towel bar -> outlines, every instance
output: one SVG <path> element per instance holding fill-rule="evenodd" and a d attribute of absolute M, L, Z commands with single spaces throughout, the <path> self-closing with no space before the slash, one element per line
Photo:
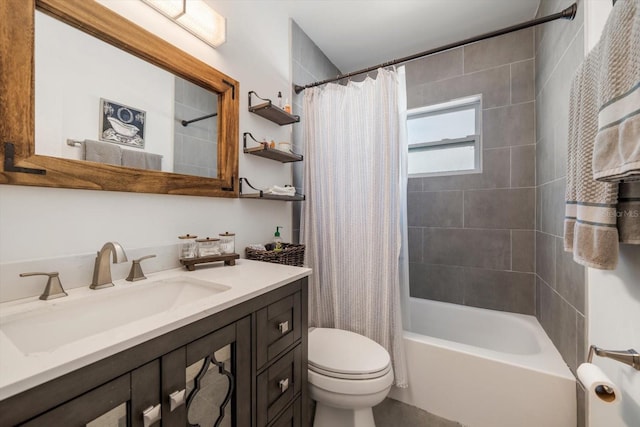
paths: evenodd
<path fill-rule="evenodd" d="M 593 355 L 595 354 L 599 356 L 612 359 L 630 366 L 637 370 L 640 370 L 640 355 L 637 351 L 633 349 L 625 350 L 606 350 L 598 347 L 594 345 L 591 345 L 589 350 L 588 359 L 588 363 L 592 363 Z"/>

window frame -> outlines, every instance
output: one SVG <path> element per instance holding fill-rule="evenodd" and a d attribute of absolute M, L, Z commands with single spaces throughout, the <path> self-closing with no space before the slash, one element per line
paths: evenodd
<path fill-rule="evenodd" d="M 407 156 L 409 156 L 412 149 L 454 146 L 470 142 L 474 142 L 474 169 L 452 170 L 433 172 L 408 173 L 409 178 L 462 175 L 482 173 L 482 95 L 479 94 L 430 105 L 407 110 L 407 115 L 406 119 L 407 123 L 413 118 L 417 117 L 427 117 L 446 114 L 458 111 L 468 110 L 472 106 L 475 110 L 475 124 L 476 134 L 468 135 L 463 137 L 450 139 L 446 138 L 440 140 L 428 141 L 412 144 L 407 146 Z"/>

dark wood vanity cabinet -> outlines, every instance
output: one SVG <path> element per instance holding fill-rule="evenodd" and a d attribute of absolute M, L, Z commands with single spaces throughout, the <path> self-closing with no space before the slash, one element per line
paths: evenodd
<path fill-rule="evenodd" d="M 89 426 L 93 427 L 122 426 L 181 426 L 210 425 L 250 427 L 301 426 L 307 418 L 307 279 L 303 278 L 242 303 L 99 361 L 0 402 L 0 426 Z"/>

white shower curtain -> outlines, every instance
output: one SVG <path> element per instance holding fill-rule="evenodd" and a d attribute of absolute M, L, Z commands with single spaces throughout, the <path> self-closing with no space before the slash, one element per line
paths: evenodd
<path fill-rule="evenodd" d="M 397 72 L 379 69 L 375 80 L 368 77 L 362 82 L 349 82 L 346 86 L 334 84 L 304 90 L 304 131 L 306 148 L 304 182 L 306 201 L 304 205 L 301 231 L 306 248 L 306 262 L 314 270 L 310 280 L 310 325 L 346 329 L 369 337 L 387 349 L 392 357 L 396 386 L 407 387 L 406 365 L 403 348 L 400 290 L 401 215 L 407 176 L 401 177 L 403 153 L 406 148 L 402 140 L 399 101 L 404 99 L 404 80 Z"/>

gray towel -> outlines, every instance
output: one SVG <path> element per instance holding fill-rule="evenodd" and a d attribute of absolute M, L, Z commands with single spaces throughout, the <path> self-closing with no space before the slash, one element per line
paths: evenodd
<path fill-rule="evenodd" d="M 108 164 L 115 165 L 121 165 L 122 161 L 122 150 L 120 146 L 110 143 L 106 143 L 90 140 L 84 140 L 83 146 L 84 154 L 84 160 Z"/>
<path fill-rule="evenodd" d="M 143 151 L 123 149 L 122 152 L 122 166 L 123 166 L 141 169 L 156 170 L 161 170 L 161 164 L 162 156 L 157 154 L 149 153 Z"/>
<path fill-rule="evenodd" d="M 163 156 L 161 155 L 156 154 L 152 153 L 146 153 L 145 162 L 146 169 L 152 170 L 156 170 L 160 171 L 162 169 L 161 164 L 162 166 L 162 160 Z"/>
<path fill-rule="evenodd" d="M 618 253 L 618 231 L 616 225 L 616 209 L 618 193 L 618 184 L 599 182 L 593 179 L 592 161 L 595 137 L 597 132 L 597 71 L 599 63 L 599 43 L 587 56 L 574 77 L 570 91 L 566 197 L 564 243 L 564 249 L 573 253 L 573 257 L 576 262 L 589 267 L 603 269 L 613 269 L 617 265 Z"/>
<path fill-rule="evenodd" d="M 598 131 L 595 142 L 593 161 L 593 177 L 601 181 L 616 182 L 640 180 L 640 2 L 636 0 L 619 0 L 608 18 L 599 43 L 601 47 L 601 56 L 598 73 L 599 95 Z"/>

